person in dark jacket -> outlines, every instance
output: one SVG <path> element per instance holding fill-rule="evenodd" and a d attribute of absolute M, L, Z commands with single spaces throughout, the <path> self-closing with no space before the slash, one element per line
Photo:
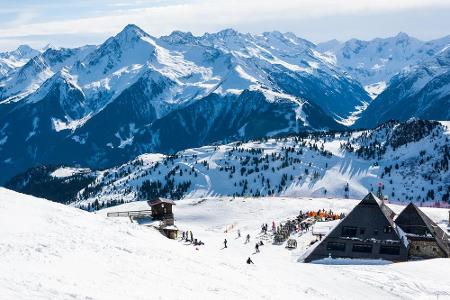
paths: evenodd
<path fill-rule="evenodd" d="M 227 241 L 228 240 L 224 239 L 224 248 L 227 248 Z"/>
<path fill-rule="evenodd" d="M 254 264 L 254 263 L 249 256 L 246 262 L 248 263 L 246 264 Z"/>
<path fill-rule="evenodd" d="M 245 243 L 249 243 L 250 241 L 250 234 L 247 234 Z"/>
<path fill-rule="evenodd" d="M 255 246 L 255 250 L 257 254 L 258 253 L 260 252 L 259 249 L 259 244 L 258 242 Z"/>

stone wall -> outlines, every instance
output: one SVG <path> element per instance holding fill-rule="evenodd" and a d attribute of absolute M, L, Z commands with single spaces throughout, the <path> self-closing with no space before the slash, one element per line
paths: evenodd
<path fill-rule="evenodd" d="M 433 258 L 446 257 L 444 252 L 440 249 L 436 242 L 432 240 L 427 241 L 421 240 L 410 240 L 409 243 L 409 248 L 408 253 L 409 257 Z"/>

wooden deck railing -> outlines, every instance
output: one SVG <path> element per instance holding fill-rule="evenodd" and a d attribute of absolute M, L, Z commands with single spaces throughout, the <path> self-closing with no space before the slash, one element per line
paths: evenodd
<path fill-rule="evenodd" d="M 107 213 L 107 216 L 110 217 L 128 217 L 135 218 L 146 217 L 150 217 L 152 213 L 152 211 L 150 210 L 143 210 L 139 211 L 131 211 L 115 212 L 111 212 Z"/>

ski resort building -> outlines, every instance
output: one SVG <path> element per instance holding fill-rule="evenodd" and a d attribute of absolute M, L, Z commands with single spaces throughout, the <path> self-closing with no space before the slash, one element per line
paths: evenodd
<path fill-rule="evenodd" d="M 449 237 L 442 228 L 441 228 L 435 223 L 416 206 L 411 202 L 398 216 L 394 222 L 405 232 L 409 242 L 408 253 L 410 258 L 435 258 L 450 257 L 450 241 Z"/>
<path fill-rule="evenodd" d="M 158 220 L 164 220 L 172 224 L 167 224 L 169 225 L 173 225 L 174 219 L 173 211 L 172 210 L 172 206 L 176 204 L 173 200 L 162 198 L 157 198 L 147 201 L 147 202 L 151 209 L 153 219 Z"/>
<path fill-rule="evenodd" d="M 160 220 L 159 224 L 158 229 L 165 235 L 169 238 L 173 239 L 177 238 L 178 234 L 178 228 L 174 224 L 174 217 L 172 207 L 174 205 L 176 205 L 174 201 L 169 199 L 161 198 L 158 198 L 147 201 L 148 204 L 151 208 L 152 216 L 153 220 Z"/>
<path fill-rule="evenodd" d="M 308 262 L 330 257 L 335 258 L 374 259 L 383 259 L 391 261 L 406 261 L 408 258 L 408 241 L 403 231 L 395 224 L 394 219 L 395 213 L 382 201 L 370 192 L 313 250 L 303 261 Z"/>
<path fill-rule="evenodd" d="M 157 198 L 147 201 L 147 203 L 151 209 L 131 211 L 109 212 L 107 214 L 108 217 L 128 217 L 131 222 L 136 222 L 141 225 L 153 227 L 157 229 L 162 233 L 169 238 L 173 239 L 177 238 L 178 234 L 178 229 L 174 223 L 174 216 L 172 208 L 173 205 L 176 205 L 174 201 L 169 199 L 161 198 Z"/>

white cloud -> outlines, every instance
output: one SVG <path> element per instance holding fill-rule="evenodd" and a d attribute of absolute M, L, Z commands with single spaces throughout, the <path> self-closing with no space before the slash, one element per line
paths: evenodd
<path fill-rule="evenodd" d="M 110 35 L 118 31 L 129 23 L 134 23 L 154 35 L 166 34 L 175 29 L 188 30 L 198 34 L 208 31 L 213 31 L 228 27 L 233 27 L 240 30 L 247 28 L 257 28 L 259 24 L 263 25 L 269 23 L 273 24 L 317 19 L 343 15 L 364 15 L 381 13 L 398 12 L 414 9 L 431 8 L 450 8 L 450 1 L 446 0 L 289 0 L 205 0 L 186 3 L 170 3 L 165 5 L 159 1 L 156 6 L 149 6 L 142 8 L 131 8 L 124 3 L 118 2 L 114 3 L 116 8 L 112 10 L 99 11 L 96 16 L 55 21 L 51 21 L 52 16 L 45 16 L 48 21 L 44 21 L 33 23 L 26 22 L 29 15 L 25 13 L 20 21 L 11 26 L 4 26 L 0 30 L 0 38 L 7 39 L 30 36 L 72 34 L 77 35 L 87 34 Z"/>

